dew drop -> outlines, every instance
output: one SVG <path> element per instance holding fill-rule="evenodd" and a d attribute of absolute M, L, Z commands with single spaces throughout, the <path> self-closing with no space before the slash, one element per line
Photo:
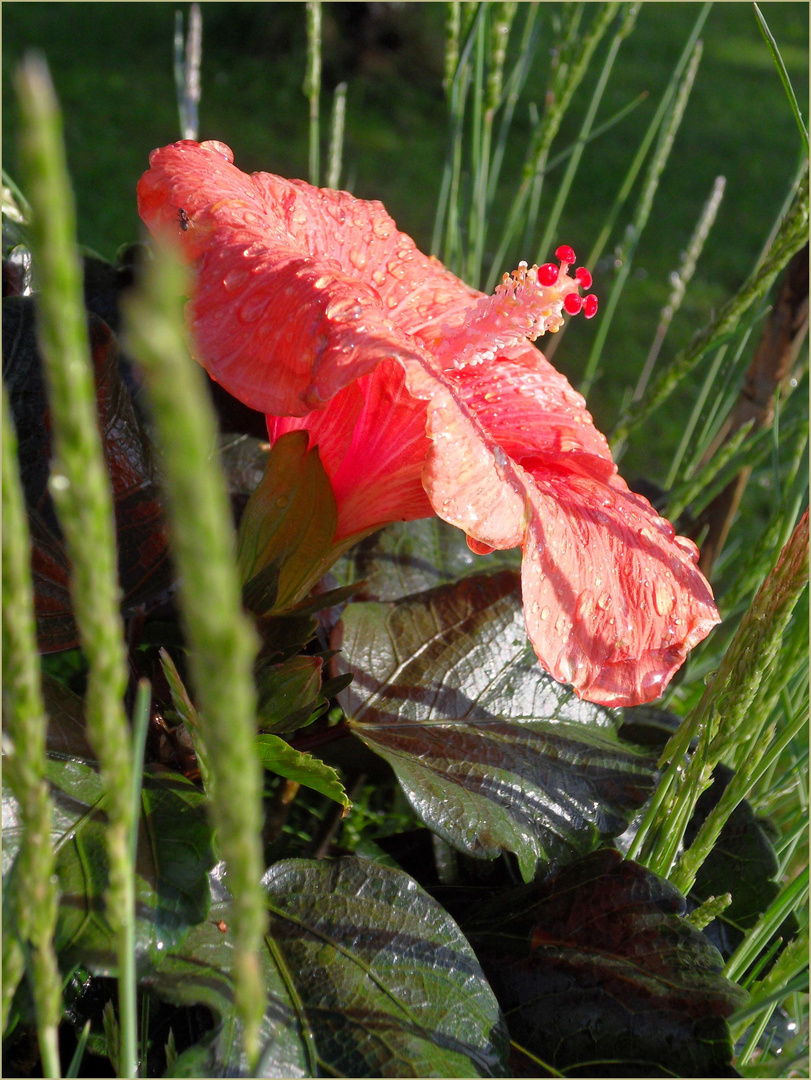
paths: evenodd
<path fill-rule="evenodd" d="M 254 295 L 250 296 L 242 303 L 238 309 L 238 316 L 241 321 L 245 323 L 251 323 L 256 321 L 264 312 L 268 303 L 268 298 L 263 292 L 258 292 Z"/>
<path fill-rule="evenodd" d="M 665 617 L 671 613 L 675 605 L 675 599 L 671 590 L 662 582 L 657 579 L 654 583 L 653 593 L 654 605 L 659 615 Z"/>
<path fill-rule="evenodd" d="M 372 274 L 372 280 L 376 285 L 381 286 L 386 282 L 386 274 L 381 270 L 375 270 Z"/>
<path fill-rule="evenodd" d="M 366 253 L 364 251 L 352 248 L 349 253 L 349 260 L 356 269 L 363 270 L 368 261 Z"/>

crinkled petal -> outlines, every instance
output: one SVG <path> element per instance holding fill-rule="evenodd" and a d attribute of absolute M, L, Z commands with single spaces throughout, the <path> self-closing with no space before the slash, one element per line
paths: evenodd
<path fill-rule="evenodd" d="M 182 141 L 152 152 L 149 169 L 138 184 L 138 206 L 141 217 L 155 236 L 169 235 L 194 267 L 197 282 L 188 310 L 191 330 L 202 364 L 229 392 L 253 408 L 277 415 L 303 416 L 322 405 L 351 381 L 373 370 L 383 360 L 423 348 L 422 337 L 435 337 L 435 313 L 441 309 L 443 320 L 462 321 L 453 313 L 479 297 L 435 260 L 420 253 L 409 236 L 400 233 L 380 203 L 358 200 L 346 194 L 263 173 L 248 175 L 235 168 L 231 151 L 223 143 Z"/>
<path fill-rule="evenodd" d="M 543 666 L 559 681 L 572 684 L 581 696 L 609 707 L 639 704 L 658 698 L 691 649 L 706 636 L 719 619 L 710 588 L 697 566 L 698 550 L 690 540 L 675 536 L 671 524 L 657 515 L 646 499 L 629 491 L 617 475 L 607 484 L 602 478 L 549 471 L 538 471 L 529 487 L 531 510 L 523 546 L 522 585 L 527 630 Z"/>
<path fill-rule="evenodd" d="M 658 698 L 688 653 L 719 621 L 711 590 L 697 566 L 697 550 L 691 541 L 675 536 L 671 524 L 658 516 L 645 499 L 630 492 L 615 471 L 602 437 L 595 432 L 581 397 L 559 386 L 550 401 L 559 408 L 561 394 L 573 410 L 581 409 L 577 441 L 561 443 L 556 434 L 560 416 L 554 407 L 544 421 L 545 395 L 540 391 L 535 407 L 509 411 L 510 391 L 504 389 L 499 410 L 492 409 L 493 372 L 481 364 L 458 376 L 440 375 L 409 365 L 411 393 L 428 398 L 428 432 L 433 442 L 422 477 L 436 514 L 465 531 L 473 540 L 473 549 L 523 547 L 522 590 L 528 633 L 542 665 L 559 681 L 570 683 L 581 697 L 608 706 L 635 705 Z"/>
<path fill-rule="evenodd" d="M 271 442 L 289 430 L 304 428 L 309 432 L 311 446 L 316 444 L 335 493 L 339 514 L 335 541 L 394 522 L 433 516 L 434 512 L 422 483 L 422 467 L 431 444 L 426 435 L 426 406 L 411 396 L 406 388 L 403 368 L 397 362 L 385 361 L 370 375 L 364 376 L 337 394 L 325 409 L 314 412 L 302 419 L 267 417 Z"/>
<path fill-rule="evenodd" d="M 500 352 L 488 363 L 473 364 L 446 371 L 446 378 L 456 392 L 475 412 L 482 426 L 509 456 L 521 464 L 539 454 L 566 456 L 576 452 L 601 458 L 607 462 L 607 476 L 615 471 L 607 441 L 594 425 L 583 397 L 571 387 L 567 379 L 552 366 L 534 345 L 526 345 Z"/>

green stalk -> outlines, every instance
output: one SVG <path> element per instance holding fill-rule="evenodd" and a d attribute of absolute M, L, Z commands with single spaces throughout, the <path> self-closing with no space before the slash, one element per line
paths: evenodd
<path fill-rule="evenodd" d="M 14 904 L 15 934 L 4 937 L 3 990 L 3 1029 L 7 1023 L 9 1003 L 23 972 L 23 941 L 30 950 L 37 1030 L 45 1077 L 59 1077 L 58 1027 L 61 1017 L 61 979 L 53 946 L 58 904 L 54 875 L 55 856 L 51 840 L 52 806 L 46 772 L 46 715 L 42 698 L 33 606 L 33 590 L 30 566 L 30 544 L 17 463 L 17 444 L 4 386 L 2 393 L 2 494 L 3 516 L 2 541 L 2 660 L 6 749 L 4 769 L 11 788 L 19 802 L 23 828 L 12 897 L 19 902 Z"/>
<path fill-rule="evenodd" d="M 490 169 L 492 154 L 493 127 L 496 113 L 501 104 L 504 67 L 509 36 L 518 5 L 512 1 L 497 5 L 492 14 L 488 36 L 486 89 L 484 95 L 484 108 L 481 112 L 477 154 L 475 142 L 472 172 L 474 178 L 472 198 L 467 282 L 475 287 L 479 286 L 490 211 Z M 484 30 L 480 34 L 484 45 Z"/>
<path fill-rule="evenodd" d="M 764 676 L 771 668 L 792 611 L 808 579 L 808 514 L 807 510 L 771 573 L 758 591 L 752 606 L 743 619 L 714 677 L 698 704 L 687 716 L 663 752 L 659 765 L 670 762 L 628 854 L 668 878 L 686 825 L 715 765 L 741 737 L 744 721 L 759 725 L 758 717 L 748 718 L 748 712 Z M 692 738 L 697 735 L 699 740 L 696 750 L 685 766 L 684 761 Z"/>
<path fill-rule="evenodd" d="M 766 528 L 749 553 L 741 562 L 739 572 L 721 598 L 724 608 L 727 613 L 734 611 L 751 591 L 753 581 L 759 580 L 764 574 L 764 569 L 773 558 L 773 553 L 782 549 L 788 541 L 788 535 L 798 517 L 802 504 L 805 499 L 808 485 L 807 457 L 808 432 L 806 427 L 799 433 L 788 469 L 783 497 Z"/>
<path fill-rule="evenodd" d="M 655 337 L 633 392 L 632 400 L 637 401 L 642 398 L 652 371 L 673 318 L 680 307 L 685 294 L 687 285 L 693 276 L 697 262 L 716 217 L 725 189 L 725 177 L 719 175 L 714 182 L 713 189 L 702 210 L 678 271 L 674 274 L 673 287 L 666 306 L 662 310 Z"/>
<path fill-rule="evenodd" d="M 559 64 L 547 96 L 549 103 L 537 128 L 525 162 L 521 185 L 513 201 L 485 290 L 491 293 L 501 275 L 508 251 L 522 224 L 525 224 L 525 237 L 533 234 L 537 217 L 542 182 L 550 149 L 572 97 L 584 77 L 596 48 L 619 9 L 619 4 L 611 2 L 602 5 L 582 39 L 577 40 L 578 13 L 574 14 L 568 26 L 566 39 L 557 46 L 561 53 L 572 54 L 572 61 Z"/>
<path fill-rule="evenodd" d="M 130 850 L 133 864 L 137 856 L 137 846 L 140 816 L 144 755 L 150 715 L 151 687 L 147 679 L 141 679 L 138 685 L 133 713 L 132 763 L 134 781 L 132 788 L 132 824 L 130 840 Z"/>
<path fill-rule="evenodd" d="M 475 262 L 475 253 L 484 228 L 483 203 L 486 190 L 486 179 L 489 160 L 489 145 L 485 145 L 484 119 L 485 113 L 485 73 L 485 58 L 489 26 L 489 5 L 485 3 L 482 7 L 483 17 L 475 37 L 475 57 L 472 93 L 471 138 L 471 192 L 468 218 L 466 258 L 463 255 L 461 277 L 476 288 L 478 284 Z"/>
<path fill-rule="evenodd" d="M 680 471 L 684 457 L 690 447 L 695 445 L 695 431 L 726 358 L 728 347 L 725 343 L 717 351 L 713 358 L 700 390 L 694 402 L 689 415 L 684 423 L 681 438 L 671 460 L 665 482 L 666 489 L 674 484 Z M 743 349 L 740 345 L 737 351 L 739 357 L 743 354 Z"/>
<path fill-rule="evenodd" d="M 778 1003 L 789 993 L 788 986 L 795 977 L 803 972 L 808 965 L 808 929 L 799 934 L 793 941 L 789 942 L 768 973 L 750 988 L 750 999 L 744 1007 L 730 1017 L 728 1021 L 734 1042 L 738 1039 L 751 1021 L 750 1019 L 771 1003 Z M 745 1063 L 742 1057 L 740 1063 Z"/>
<path fill-rule="evenodd" d="M 584 149 L 591 136 L 594 123 L 609 78 L 621 45 L 633 30 L 639 9 L 636 5 L 632 4 L 626 7 L 619 27 L 612 40 L 570 159 L 551 211 L 547 218 L 546 228 L 535 257 L 535 262 L 540 263 L 553 248 L 562 212 L 572 186 Z"/>
<path fill-rule="evenodd" d="M 809 871 L 807 866 L 794 880 L 786 885 L 754 926 L 748 930 L 743 940 L 726 963 L 724 973 L 730 980 L 736 980 L 743 974 L 772 935 L 777 930 L 788 915 L 802 907 L 807 899 L 809 888 Z"/>
<path fill-rule="evenodd" d="M 459 62 L 459 50 L 461 27 L 461 0 L 449 0 L 446 6 L 444 69 L 443 86 L 446 96 L 450 97 L 450 90 Z"/>
<path fill-rule="evenodd" d="M 760 732 L 747 740 L 749 754 L 740 766 L 718 801 L 702 824 L 692 844 L 683 853 L 669 879 L 685 896 L 692 890 L 697 873 L 712 850 L 725 824 L 735 809 L 746 796 L 766 769 L 799 733 L 807 722 L 807 717 L 801 716 L 785 728 L 765 753 L 764 748 L 769 741 Z"/>
<path fill-rule="evenodd" d="M 335 88 L 331 121 L 327 179 L 326 186 L 334 189 L 338 187 L 341 173 L 346 106 L 347 84 L 343 81 Z"/>
<path fill-rule="evenodd" d="M 488 207 L 492 207 L 494 200 L 506 149 L 506 142 L 520 93 L 524 86 L 534 57 L 538 39 L 537 26 L 539 3 L 535 2 L 523 5 L 527 11 L 517 62 L 507 81 L 507 90 L 495 149 L 492 157 L 487 195 Z"/>
<path fill-rule="evenodd" d="M 319 183 L 320 161 L 320 142 L 319 119 L 321 76 L 321 0 L 307 0 L 306 6 L 307 46 L 307 63 L 303 90 L 309 101 L 309 182 L 316 187 Z"/>
<path fill-rule="evenodd" d="M 670 107 L 677 87 L 697 41 L 712 4 L 708 2 L 703 5 L 662 97 L 643 137 L 600 232 L 584 263 L 590 267 L 596 267 L 613 231 L 616 222 L 632 191 L 654 139 L 659 132 Z M 551 357 L 559 346 L 568 326 L 567 322 L 545 348 L 545 355 Z"/>
<path fill-rule="evenodd" d="M 809 154 L 809 135 L 805 124 L 784 63 L 776 42 L 757 3 L 753 4 L 759 27 L 773 58 L 786 94 L 802 140 L 804 154 L 807 158 Z"/>
<path fill-rule="evenodd" d="M 190 6 L 188 35 L 184 42 L 182 12 L 176 10 L 175 19 L 174 52 L 174 74 L 181 134 L 181 138 L 194 140 L 198 139 L 198 110 L 201 93 L 200 73 L 202 49 L 202 18 L 198 2 Z"/>
<path fill-rule="evenodd" d="M 763 299 L 781 270 L 808 239 L 808 167 L 806 162 L 793 204 L 778 226 L 774 239 L 736 295 L 726 302 L 710 324 L 704 328 L 659 376 L 651 386 L 644 400 L 631 403 L 612 432 L 612 443 L 626 440 L 630 432 L 662 405 L 681 382 L 692 372 L 696 365 L 707 352 L 736 330 L 739 320 L 750 307 Z"/>
<path fill-rule="evenodd" d="M 668 160 L 690 96 L 703 52 L 703 43 L 699 40 L 695 45 L 683 78 L 680 83 L 672 108 L 660 135 L 658 145 L 651 159 L 631 224 L 625 235 L 618 254 L 619 269 L 600 320 L 598 330 L 586 366 L 580 390 L 583 395 L 587 396 L 596 375 L 600 358 L 610 329 L 614 314 L 631 269 L 636 248 L 647 223 L 662 172 Z"/>
<path fill-rule="evenodd" d="M 16 78 L 22 117 L 21 160 L 31 203 L 33 256 L 42 289 L 38 297 L 38 339 L 47 377 L 53 433 L 53 464 L 50 485 L 71 562 L 71 595 L 82 647 L 89 666 L 86 697 L 87 734 L 99 761 L 108 817 L 106 836 L 111 874 L 105 910 L 116 941 L 122 1038 L 121 1073 L 134 1077 L 137 1067 L 137 1035 L 135 986 L 121 976 L 134 952 L 134 867 L 128 851 L 132 814 L 129 728 L 122 701 L 127 682 L 126 654 L 120 614 L 113 513 L 109 477 L 99 436 L 82 289 L 82 275 L 75 240 L 75 213 L 61 137 L 61 120 L 47 68 L 41 60 L 28 56 Z"/>
<path fill-rule="evenodd" d="M 172 529 L 174 557 L 181 582 L 181 611 L 189 653 L 190 672 L 200 711 L 200 726 L 211 774 L 210 806 L 220 852 L 228 867 L 228 885 L 233 898 L 233 971 L 236 1009 L 244 1025 L 244 1047 L 251 1067 L 255 1066 L 259 1051 L 259 1028 L 264 1011 L 265 991 L 260 975 L 259 952 L 267 919 L 260 882 L 262 870 L 261 827 L 261 768 L 254 749 L 256 706 L 252 667 L 258 641 L 241 608 L 241 591 L 236 568 L 236 546 L 224 476 L 211 450 L 216 444 L 216 425 L 201 369 L 192 360 L 185 345 L 182 314 L 178 298 L 186 286 L 180 271 L 165 252 L 159 251 L 138 295 L 130 296 L 125 306 L 128 347 L 143 369 L 160 444 L 164 451 L 167 509 Z"/>

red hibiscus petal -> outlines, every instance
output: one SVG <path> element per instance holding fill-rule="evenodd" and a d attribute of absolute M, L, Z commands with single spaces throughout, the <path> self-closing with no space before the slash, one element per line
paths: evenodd
<path fill-rule="evenodd" d="M 536 473 L 530 489 L 532 510 L 523 547 L 522 585 L 528 633 L 543 666 L 559 681 L 571 683 L 581 697 L 608 706 L 639 704 L 658 698 L 689 652 L 719 621 L 711 590 L 696 566 L 698 551 L 690 540 L 675 536 L 671 524 L 657 515 L 645 498 L 630 492 L 618 476 L 607 485 L 601 478 L 549 472 Z"/>
<path fill-rule="evenodd" d="M 445 319 L 478 295 L 449 273 L 438 261 L 420 253 L 409 236 L 400 233 L 381 204 L 263 173 L 248 176 L 232 165 L 233 155 L 224 144 L 183 141 L 155 151 L 138 186 L 138 212 L 155 236 L 170 235 L 196 271 L 196 284 L 189 310 L 190 325 L 201 362 L 228 391 L 255 409 L 278 415 L 302 416 L 323 405 L 333 395 L 385 359 L 413 353 L 435 334 L 434 315 L 440 307 Z"/>
<path fill-rule="evenodd" d="M 431 444 L 425 434 L 426 414 L 425 405 L 413 399 L 406 389 L 404 370 L 398 363 L 385 361 L 370 375 L 364 376 L 337 394 L 325 408 L 300 419 L 268 417 L 268 428 L 271 442 L 290 429 L 307 428 L 311 445 L 317 445 L 336 497 L 339 515 L 335 541 L 400 520 L 404 521 L 433 516 L 433 509 L 421 481 L 423 463 Z"/>
<path fill-rule="evenodd" d="M 482 426 L 510 457 L 531 470 L 525 461 L 538 456 L 563 458 L 577 453 L 602 458 L 606 463 L 606 477 L 615 472 L 607 440 L 595 427 L 582 396 L 573 389 L 566 378 L 553 368 L 537 348 L 529 344 L 499 353 L 490 363 L 464 366 L 444 373 L 456 392 L 475 412 Z M 592 463 L 590 471 L 600 467 Z"/>
<path fill-rule="evenodd" d="M 601 705 L 617 706 L 638 704 L 658 698 L 688 653 L 719 620 L 711 590 L 696 564 L 698 551 L 691 541 L 675 536 L 671 524 L 658 516 L 645 499 L 629 491 L 608 457 L 575 447 L 563 451 L 548 433 L 549 450 L 544 449 L 543 429 L 532 428 L 529 453 L 513 450 L 523 465 L 507 454 L 486 425 L 492 418 L 487 397 L 493 376 L 483 364 L 467 374 L 462 397 L 459 386 L 429 388 L 433 380 L 444 385 L 448 377 L 414 369 L 409 376 L 412 392 L 428 397 L 429 433 L 434 441 L 422 476 L 436 513 L 473 537 L 473 549 L 523 547 L 522 590 L 528 633 L 542 665 L 559 681 L 570 683 L 578 694 Z M 520 448 L 523 423 L 509 431 L 509 412 L 495 426 L 510 437 L 503 440 Z M 587 433 L 590 419 L 584 409 L 582 446 L 598 447 L 597 441 Z"/>

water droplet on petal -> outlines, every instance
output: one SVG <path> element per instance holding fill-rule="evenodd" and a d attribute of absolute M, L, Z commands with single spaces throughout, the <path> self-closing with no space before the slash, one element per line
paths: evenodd
<path fill-rule="evenodd" d="M 653 593 L 654 605 L 659 615 L 665 617 L 670 614 L 675 605 L 675 598 L 671 589 L 662 581 L 656 580 L 654 583 Z"/>
<path fill-rule="evenodd" d="M 349 260 L 356 269 L 363 270 L 366 265 L 368 260 L 365 252 L 361 250 L 352 248 L 349 253 Z"/>
<path fill-rule="evenodd" d="M 235 292 L 242 288 L 250 278 L 250 274 L 248 270 L 242 269 L 232 270 L 225 274 L 223 281 L 223 285 L 227 292 Z"/>

